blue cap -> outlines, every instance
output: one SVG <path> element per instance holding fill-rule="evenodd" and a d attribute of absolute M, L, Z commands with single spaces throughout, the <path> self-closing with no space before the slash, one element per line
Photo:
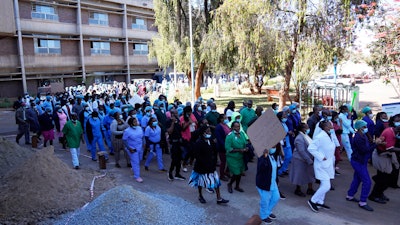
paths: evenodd
<path fill-rule="evenodd" d="M 355 129 L 359 129 L 365 126 L 367 126 L 367 123 L 363 120 L 359 120 L 355 122 L 354 127 Z"/>
<path fill-rule="evenodd" d="M 151 106 L 147 106 L 145 109 L 145 112 L 153 110 L 152 109 L 152 107 Z"/>
<path fill-rule="evenodd" d="M 367 112 L 371 111 L 371 108 L 368 106 L 367 106 L 362 109 L 362 113 L 366 114 Z"/>
<path fill-rule="evenodd" d="M 120 100 L 116 100 L 114 104 L 116 107 L 120 107 L 121 105 L 121 101 Z"/>
<path fill-rule="evenodd" d="M 159 104 L 160 100 L 156 99 L 153 104 L 153 106 L 159 106 Z"/>
<path fill-rule="evenodd" d="M 170 111 L 173 107 L 172 103 L 171 105 L 170 103 L 168 106 L 168 111 Z"/>

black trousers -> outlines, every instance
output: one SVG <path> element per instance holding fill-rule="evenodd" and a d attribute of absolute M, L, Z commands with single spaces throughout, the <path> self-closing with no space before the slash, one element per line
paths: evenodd
<path fill-rule="evenodd" d="M 375 184 L 373 188 L 369 197 L 372 198 L 378 198 L 382 197 L 384 191 L 389 187 L 391 176 L 391 174 L 389 174 L 382 172 L 378 170 L 376 175 L 371 178 L 375 181 Z"/>
<path fill-rule="evenodd" d="M 180 172 L 182 156 L 182 152 L 181 145 L 179 142 L 172 142 L 171 152 L 171 163 L 169 171 L 169 172 L 171 175 L 175 168 L 175 174 L 179 174 Z"/>

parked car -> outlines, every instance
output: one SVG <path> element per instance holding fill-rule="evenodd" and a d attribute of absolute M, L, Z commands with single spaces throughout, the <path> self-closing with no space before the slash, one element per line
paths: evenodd
<path fill-rule="evenodd" d="M 310 82 L 309 84 L 315 84 L 319 86 L 331 86 L 335 85 L 335 76 L 333 75 L 325 75 L 315 80 Z M 348 75 L 338 75 L 336 79 L 336 84 L 341 85 L 349 85 L 354 86 L 355 84 L 355 80 L 352 76 Z"/>

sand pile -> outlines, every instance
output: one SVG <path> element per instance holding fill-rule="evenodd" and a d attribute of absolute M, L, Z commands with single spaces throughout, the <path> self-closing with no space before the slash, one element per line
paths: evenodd
<path fill-rule="evenodd" d="M 20 146 L 14 142 L 7 141 L 4 137 L 0 137 L 0 177 L 4 176 L 7 172 L 11 171 L 14 167 L 18 166 L 28 158 L 34 153 L 34 150 L 28 149 L 29 148 L 24 148 Z"/>
<path fill-rule="evenodd" d="M 47 218 L 52 218 L 65 212 L 73 210 L 83 205 L 90 200 L 89 186 L 93 175 L 100 175 L 96 172 L 83 174 L 80 170 L 75 170 L 68 166 L 54 155 L 54 148 L 51 146 L 36 152 L 23 162 L 19 160 L 15 163 L 9 158 L 2 156 L 8 160 L 6 164 L 18 164 L 3 177 L 1 181 L 0 192 L 0 223 L 8 224 L 13 223 L 19 224 L 24 223 L 34 222 Z M 102 188 L 96 187 L 96 191 L 102 192 Z M 6 152 L 11 151 L 8 148 Z M 107 191 L 109 187 L 105 187 Z M 4 155 L 2 150 L 1 155 Z"/>
<path fill-rule="evenodd" d="M 168 195 L 159 196 L 156 194 L 146 193 L 136 190 L 131 186 L 123 185 L 114 188 L 104 193 L 83 209 L 77 211 L 70 217 L 54 222 L 54 224 L 66 224 L 66 220 L 71 225 L 86 225 L 109 224 L 130 224 L 153 225 L 167 225 L 171 224 L 178 225 L 185 225 L 190 224 L 194 225 L 201 224 L 214 224 L 207 217 L 204 209 L 190 203 L 175 196 L 168 198 Z"/>

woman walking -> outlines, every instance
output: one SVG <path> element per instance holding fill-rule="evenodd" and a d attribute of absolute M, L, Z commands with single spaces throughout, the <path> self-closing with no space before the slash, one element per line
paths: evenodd
<path fill-rule="evenodd" d="M 66 149 L 66 141 L 62 131 L 67 121 L 67 116 L 62 109 L 60 105 L 56 105 L 56 110 L 54 114 L 54 121 L 57 132 L 57 135 L 59 139 L 59 143 L 62 143 L 63 149 Z"/>
<path fill-rule="evenodd" d="M 271 224 L 276 217 L 272 212 L 273 209 L 276 205 L 280 198 L 280 195 L 277 182 L 277 163 L 274 156 L 277 146 L 275 146 L 269 150 L 265 150 L 264 155 L 258 158 L 256 178 L 256 186 L 260 196 L 260 216 L 263 222 L 267 224 Z"/>
<path fill-rule="evenodd" d="M 49 107 L 44 110 L 47 111 L 43 114 L 39 116 L 39 122 L 40 126 L 44 141 L 44 147 L 46 147 L 49 140 L 50 145 L 53 145 L 54 133 L 54 125 L 53 120 L 52 109 Z"/>
<path fill-rule="evenodd" d="M 132 170 L 134 175 L 134 179 L 138 182 L 142 184 L 143 180 L 140 176 L 140 162 L 143 156 L 143 151 L 144 147 L 143 142 L 143 131 L 141 127 L 140 127 L 136 118 L 132 117 L 128 121 L 129 128 L 125 129 L 122 139 L 126 148 L 126 151 L 130 159 L 130 162 L 132 166 Z"/>
<path fill-rule="evenodd" d="M 110 125 L 111 139 L 111 140 L 115 156 L 115 165 L 117 168 L 121 168 L 120 163 L 119 165 L 120 155 L 120 151 L 123 151 L 123 153 L 127 163 L 127 167 L 131 167 L 131 164 L 127 153 L 124 149 L 124 145 L 122 140 L 123 134 L 125 129 L 129 127 L 130 126 L 123 121 L 123 117 L 119 112 L 115 112 L 113 116 L 114 116 L 114 121 L 113 119 Z"/>
<path fill-rule="evenodd" d="M 356 193 L 360 184 L 362 183 L 361 195 L 360 196 L 359 207 L 368 211 L 374 211 L 367 203 L 367 198 L 371 188 L 371 181 L 367 166 L 368 166 L 368 161 L 372 153 L 375 148 L 375 144 L 370 144 L 368 134 L 367 122 L 363 120 L 359 120 L 355 123 L 354 127 L 357 131 L 352 141 L 352 147 L 353 151 L 351 159 L 351 164 L 354 170 L 353 179 L 347 194 L 346 200 L 351 201 L 357 202 L 358 201 L 354 196 Z M 377 139 L 378 142 L 381 139 Z"/>
<path fill-rule="evenodd" d="M 235 190 L 239 192 L 245 192 L 240 186 L 241 175 L 244 171 L 245 168 L 243 158 L 243 153 L 248 150 L 246 146 L 247 142 L 244 132 L 240 131 L 240 124 L 238 121 L 234 121 L 231 126 L 232 130 L 227 136 L 225 142 L 226 155 L 228 168 L 232 175 L 231 179 L 227 185 L 229 194 L 233 192 L 232 187 L 232 183 L 236 182 Z"/>
<path fill-rule="evenodd" d="M 328 121 L 322 121 L 318 124 L 322 130 L 313 140 L 308 147 L 308 151 L 313 155 L 314 159 L 314 171 L 316 179 L 320 180 L 320 185 L 318 189 L 314 194 L 308 202 L 308 204 L 313 212 L 319 212 L 319 207 L 326 209 L 330 209 L 330 207 L 324 204 L 325 197 L 326 193 L 330 190 L 331 186 L 330 179 L 334 179 L 334 159 L 335 145 L 332 139 L 331 135 L 334 135 L 332 124 Z"/>
<path fill-rule="evenodd" d="M 313 156 L 309 153 L 307 149 L 310 144 L 312 140 L 308 135 L 310 131 L 309 126 L 305 123 L 301 123 L 297 129 L 298 133 L 294 141 L 294 147 L 295 145 L 291 166 L 291 173 L 289 174 L 291 183 L 296 185 L 295 194 L 301 197 L 305 197 L 307 195 L 301 191 L 301 186 L 306 184 L 308 185 L 307 194 L 311 195 L 315 193 L 312 186 L 312 183 L 315 182 L 313 166 Z"/>
<path fill-rule="evenodd" d="M 215 143 L 211 139 L 211 131 L 208 125 L 204 125 L 199 129 L 200 137 L 193 147 L 194 158 L 196 159 L 192 173 L 189 182 L 190 186 L 198 188 L 199 195 L 198 199 L 202 204 L 207 203 L 202 194 L 202 188 L 215 189 L 217 200 L 217 204 L 222 204 L 230 202 L 222 198 L 220 194 L 220 189 L 221 183 L 219 179 L 219 176 L 216 170 L 217 156 L 218 153 L 216 147 Z"/>
<path fill-rule="evenodd" d="M 161 129 L 158 125 L 158 122 L 156 118 L 152 117 L 151 117 L 145 130 L 144 137 L 145 135 L 146 143 L 147 147 L 151 150 L 146 160 L 145 165 L 145 170 L 148 171 L 148 167 L 150 163 L 154 156 L 158 157 L 157 158 L 158 168 L 160 172 L 164 172 L 168 171 L 164 168 L 162 157 L 162 151 L 160 146 L 161 136 Z"/>

